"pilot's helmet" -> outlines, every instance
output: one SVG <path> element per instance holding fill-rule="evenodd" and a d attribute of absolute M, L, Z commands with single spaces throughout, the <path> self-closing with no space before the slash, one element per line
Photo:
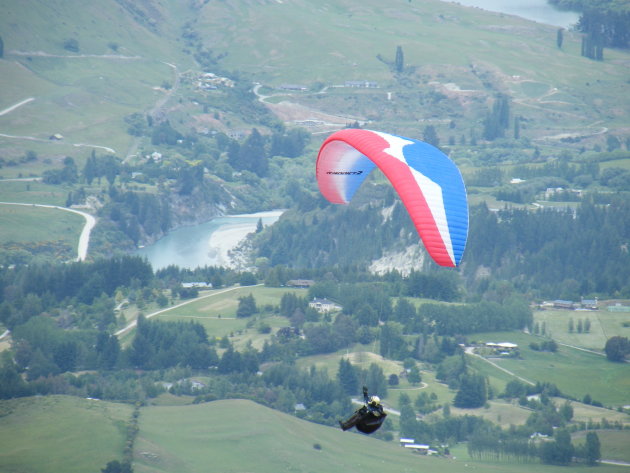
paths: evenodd
<path fill-rule="evenodd" d="M 370 404 L 375 406 L 380 404 L 380 399 L 378 396 L 374 395 L 375 396 L 372 396 L 370 400 Z"/>

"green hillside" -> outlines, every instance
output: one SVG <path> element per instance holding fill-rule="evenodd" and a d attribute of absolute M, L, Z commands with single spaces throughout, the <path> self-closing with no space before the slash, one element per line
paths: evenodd
<path fill-rule="evenodd" d="M 0 32 L 4 45 L 4 59 L 0 59 L 0 110 L 30 98 L 34 100 L 0 117 L 0 132 L 8 136 L 0 137 L 0 149 L 5 157 L 19 157 L 24 150 L 31 150 L 52 158 L 65 155 L 84 156 L 93 150 L 112 150 L 119 156 L 125 156 L 132 138 L 127 134 L 123 117 L 131 113 L 149 111 L 166 92 L 158 88 L 165 82 L 174 83 L 173 68 L 166 63 L 174 63 L 185 69 L 192 63 L 175 39 L 179 26 L 178 9 L 168 10 L 153 2 L 129 2 L 109 0 L 92 4 L 75 1 L 28 1 L 22 2 L 3 2 L 0 6 Z M 63 140 L 52 142 L 47 138 L 56 133 L 63 135 Z M 31 172 L 30 165 L 20 170 L 25 174 Z"/>
<path fill-rule="evenodd" d="M 259 473 L 274 473 L 279 471 L 331 473 L 344 472 L 368 473 L 409 472 L 416 471 L 450 473 L 467 471 L 471 468 L 488 472 L 534 472 L 553 471 L 555 467 L 504 462 L 494 463 L 481 463 L 468 460 L 423 457 L 403 449 L 395 442 L 383 442 L 364 436 L 306 422 L 286 414 L 243 400 L 227 400 L 191 406 L 148 407 L 142 410 L 140 421 L 140 433 L 136 441 L 134 469 L 137 473 L 153 473 L 174 472 L 185 473 L 213 471 L 230 472 L 255 471 Z M 606 467 L 606 471 L 616 471 L 615 467 Z"/>
<path fill-rule="evenodd" d="M 559 467 L 509 461 L 483 462 L 469 459 L 464 445 L 456 446 L 453 458 L 436 458 L 417 455 L 400 447 L 397 442 L 384 442 L 365 436 L 311 423 L 249 401 L 235 399 L 192 405 L 164 405 L 143 407 L 140 412 L 139 429 L 134 448 L 134 471 L 140 473 L 187 473 L 212 471 L 231 472 L 254 471 L 258 473 L 283 471 L 304 472 L 330 472 L 385 473 L 421 471 L 432 473 L 460 473 L 473 469 L 500 473 L 553 472 Z M 65 396 L 48 396 L 0 401 L 0 471 L 15 473 L 97 472 L 112 460 L 121 460 L 125 442 L 126 426 L 133 412 L 130 405 Z M 600 431 L 610 457 L 623 458 L 621 444 L 628 436 L 622 433 Z M 624 472 L 624 466 L 606 465 L 591 471 Z M 617 443 L 607 440 L 613 436 L 619 439 Z"/>
<path fill-rule="evenodd" d="M 286 83 L 341 85 L 350 80 L 376 80 L 380 87 L 359 93 L 340 89 L 309 97 L 293 94 L 288 100 L 300 100 L 312 107 L 327 107 L 327 111 L 384 122 L 385 127 L 410 126 L 413 118 L 430 119 L 480 120 L 482 116 L 469 115 L 468 108 L 481 105 L 496 92 L 512 95 L 516 113 L 533 118 L 527 127 L 537 129 L 535 137 L 557 135 L 569 125 L 571 132 L 592 134 L 609 125 L 622 126 L 628 123 L 627 69 L 630 59 L 627 52 L 607 51 L 605 63 L 596 63 L 580 56 L 580 34 L 566 32 L 562 50 L 556 47 L 556 27 L 436 0 L 417 2 L 400 1 L 395 4 L 369 0 L 360 3 L 344 0 L 322 4 L 299 0 L 288 2 L 208 2 L 195 25 L 203 34 L 204 44 L 218 55 L 226 55 L 220 62 L 224 69 L 244 71 L 259 82 L 276 86 Z M 444 95 L 458 104 L 447 112 L 440 103 L 426 104 L 417 99 L 418 94 L 431 90 Z M 405 73 L 392 74 L 396 46 L 404 51 Z M 386 100 L 386 92 L 394 92 L 390 100 Z M 594 127 L 594 120 L 603 120 Z"/>
<path fill-rule="evenodd" d="M 4 400 L 0 402 L 0 471 L 15 473 L 98 472 L 111 460 L 121 459 L 124 446 L 127 422 L 131 416 L 132 409 L 130 405 L 91 400 L 67 396 L 47 396 L 43 397 Z"/>
<path fill-rule="evenodd" d="M 606 49 L 604 63 L 581 57 L 579 33 L 566 32 L 562 50 L 556 47 L 556 28 L 512 17 L 435 0 L 383 4 L 376 0 L 357 2 L 338 0 L 323 5 L 302 0 L 288 2 L 270 1 L 197 2 L 108 0 L 91 5 L 76 1 L 27 1 L 0 4 L 0 32 L 4 45 L 4 59 L 0 59 L 0 111 L 29 98 L 34 99 L 0 118 L 0 148 L 7 157 L 18 157 L 27 149 L 52 157 L 70 154 L 81 158 L 94 149 L 100 152 L 110 150 L 122 158 L 136 151 L 137 141 L 126 133 L 125 115 L 152 112 L 158 107 L 177 120 L 182 133 L 205 121 L 221 129 L 254 125 L 248 116 L 222 115 L 226 106 L 219 104 L 215 119 L 193 105 L 198 98 L 186 87 L 174 90 L 181 73 L 206 70 L 240 77 L 242 81 L 274 87 L 288 83 L 302 84 L 316 91 L 328 85 L 324 93 L 290 93 L 274 98 L 273 111 L 289 124 L 321 112 L 371 121 L 373 125 L 390 131 L 418 134 L 424 123 L 432 122 L 441 134 L 448 132 L 447 123 L 456 121 L 455 137 L 479 126 L 495 93 L 505 93 L 512 97 L 513 113 L 524 117 L 523 135 L 540 141 L 540 145 L 557 144 L 566 133 L 600 143 L 606 130 L 624 133 L 630 108 L 627 79 L 629 53 Z M 351 80 L 376 81 L 380 87 L 366 90 L 333 87 Z M 397 46 L 404 51 L 404 72 L 394 74 L 393 63 Z M 57 132 L 65 138 L 53 143 L 47 138 Z M 15 172 L 36 172 L 30 165 Z M 287 110 L 288 105 L 298 103 L 303 108 Z"/>

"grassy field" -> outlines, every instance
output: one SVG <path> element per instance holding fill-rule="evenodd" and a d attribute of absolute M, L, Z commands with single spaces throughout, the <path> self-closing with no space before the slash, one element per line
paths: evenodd
<path fill-rule="evenodd" d="M 39 204 L 58 205 L 62 206 L 66 203 L 67 194 L 69 190 L 59 186 L 55 186 L 36 181 L 0 181 L 0 201 L 5 202 L 35 203 Z"/>
<path fill-rule="evenodd" d="M 309 423 L 280 412 L 269 409 L 244 400 L 226 400 L 199 405 L 143 408 L 140 419 L 140 433 L 136 442 L 134 470 L 139 473 L 155 473 L 176 471 L 183 473 L 214 471 L 229 472 L 253 471 L 260 473 L 284 471 L 299 472 L 347 472 L 366 473 L 411 472 L 415 471 L 449 473 L 477 470 L 487 472 L 553 472 L 558 468 L 532 464 L 518 464 L 513 462 L 485 463 L 468 460 L 423 457 L 403 449 L 395 442 L 381 442 L 366 436 L 343 432 L 339 429 Z M 621 467 L 601 467 L 601 471 L 626 471 Z"/>
<path fill-rule="evenodd" d="M 519 344 L 522 359 L 497 358 L 492 360 L 496 364 L 530 381 L 546 381 L 556 384 L 563 393 L 581 400 L 587 394 L 607 406 L 618 406 L 630 403 L 630 365 L 610 362 L 603 356 L 567 347 L 560 346 L 557 353 L 535 351 L 529 348 L 530 342 L 540 342 L 541 338 L 517 332 L 501 333 L 475 334 L 474 339 L 480 342 L 496 341 L 508 341 Z M 489 365 L 482 370 L 491 377 L 493 383 L 501 384 L 511 379 L 504 373 Z M 475 366 L 480 366 L 483 360 L 475 360 Z"/>
<path fill-rule="evenodd" d="M 0 205 L 0 245 L 10 242 L 20 243 L 29 242 L 59 241 L 64 245 L 74 249 L 76 254 L 76 248 L 81 231 L 85 223 L 85 219 L 80 215 L 56 209 L 4 205 Z"/>
<path fill-rule="evenodd" d="M 135 444 L 133 469 L 139 473 L 189 473 L 213 471 L 229 472 L 250 471 L 261 473 L 282 471 L 323 473 L 328 472 L 392 473 L 417 471 L 447 473 L 457 473 L 475 470 L 502 473 L 554 472 L 557 467 L 511 462 L 482 462 L 469 459 L 464 444 L 453 448 L 454 459 L 423 457 L 401 448 L 397 442 L 382 442 L 369 437 L 311 423 L 245 400 L 227 400 L 195 405 L 174 405 L 180 398 L 142 408 L 139 420 L 139 433 Z M 0 471 L 25 473 L 72 472 L 100 471 L 110 460 L 121 459 L 125 435 L 125 424 L 131 416 L 132 406 L 65 396 L 49 396 L 0 401 Z M 627 460 L 628 431 L 599 431 L 604 458 Z M 493 404 L 484 416 L 511 415 L 509 410 L 501 410 Z M 602 466 L 587 471 L 621 472 L 626 467 Z M 580 443 L 583 434 L 578 432 L 573 440 Z"/>
<path fill-rule="evenodd" d="M 616 430 L 597 430 L 596 432 L 600 440 L 602 459 L 612 459 L 621 461 L 630 462 L 630 451 L 627 446 L 630 445 L 630 431 L 626 430 L 622 431 Z M 572 437 L 574 444 L 585 443 L 586 432 L 576 432 Z"/>
<path fill-rule="evenodd" d="M 182 306 L 171 309 L 158 315 L 158 320 L 194 320 L 204 326 L 209 337 L 219 339 L 225 336 L 229 336 L 231 341 L 237 348 L 241 348 L 251 341 L 252 345 L 258 349 L 262 348 L 263 342 L 280 328 L 290 325 L 287 319 L 264 310 L 266 306 L 279 306 L 283 293 L 293 293 L 303 296 L 307 293 L 303 290 L 286 288 L 272 288 L 261 286 L 247 286 L 209 291 L 204 297 Z M 261 313 L 249 318 L 237 318 L 236 313 L 240 298 L 251 295 L 255 298 L 256 304 Z M 258 331 L 261 322 L 270 326 L 272 330 L 270 334 L 263 334 Z"/>
<path fill-rule="evenodd" d="M 630 313 L 616 312 L 609 312 L 603 307 L 606 302 L 601 301 L 600 305 L 603 309 L 596 311 L 547 310 L 534 312 L 534 321 L 540 324 L 545 323 L 547 333 L 558 342 L 587 348 L 602 351 L 608 338 L 615 335 L 630 337 L 630 327 L 623 327 L 623 322 L 630 322 Z M 589 333 L 577 333 L 577 325 L 579 320 L 585 321 L 587 319 L 591 322 L 591 328 Z M 569 332 L 569 322 L 572 318 L 574 326 L 573 334 Z M 630 305 L 626 300 L 623 305 Z"/>
<path fill-rule="evenodd" d="M 132 409 L 130 405 L 88 400 L 69 396 L 47 396 L 0 401 L 0 471 L 15 473 L 99 472 L 111 460 L 121 460 L 126 434 L 125 424 L 131 417 Z"/>

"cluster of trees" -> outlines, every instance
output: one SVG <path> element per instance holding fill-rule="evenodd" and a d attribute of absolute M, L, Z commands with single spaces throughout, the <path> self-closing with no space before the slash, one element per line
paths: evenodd
<path fill-rule="evenodd" d="M 139 288 L 147 286 L 153 278 L 152 268 L 146 261 L 138 257 L 124 256 L 90 262 L 81 262 L 66 264 L 55 264 L 32 265 L 15 268 L 0 268 L 0 291 L 3 295 L 0 305 L 0 322 L 11 329 L 28 321 L 31 317 L 45 313 L 60 315 L 68 313 L 70 307 L 79 308 L 88 321 L 87 327 L 107 325 L 110 315 L 104 316 L 104 312 L 95 301 L 102 300 L 104 295 L 107 304 L 118 287 L 134 287 Z"/>
<path fill-rule="evenodd" d="M 565 429 L 556 429 L 552 440 L 547 439 L 537 442 L 525 437 L 519 437 L 504 432 L 496 428 L 483 428 L 476 431 L 470 436 L 468 443 L 468 451 L 472 458 L 496 460 L 500 459 L 521 461 L 540 461 L 545 464 L 558 465 L 568 465 L 576 460 L 591 465 L 596 465 L 601 458 L 600 443 L 596 432 L 587 432 L 585 443 L 576 447 L 572 443 L 570 433 Z"/>
<path fill-rule="evenodd" d="M 444 304 L 424 304 L 420 309 L 426 321 L 432 324 L 438 334 L 445 335 L 467 334 L 484 331 L 503 331 L 531 326 L 533 319 L 531 310 L 523 299 L 517 298 L 512 298 L 501 304 L 494 302 L 482 302 L 470 304 L 453 306 Z"/>
<path fill-rule="evenodd" d="M 483 138 L 489 141 L 491 141 L 504 136 L 506 129 L 508 129 L 510 125 L 510 112 L 509 97 L 500 93 L 495 99 L 491 110 L 488 114 L 484 121 Z"/>
<path fill-rule="evenodd" d="M 610 205 L 602 206 L 587 198 L 575 209 L 545 210 L 534 212 L 516 209 L 507 209 L 494 213 L 484 206 L 472 208 L 470 235 L 464 264 L 471 270 L 470 275 L 481 265 L 490 269 L 493 276 L 512 281 L 519 291 L 526 292 L 530 291 L 540 297 L 578 300 L 581 296 L 591 294 L 613 297 L 626 297 L 630 295 L 630 264 L 630 257 L 624 248 L 629 235 L 627 227 L 619 224 L 630 219 L 630 202 L 622 198 L 610 200 Z M 476 286 L 476 292 L 484 289 Z"/>
<path fill-rule="evenodd" d="M 460 275 L 466 277 L 468 298 L 475 294 L 487 298 L 490 291 L 496 292 L 494 280 L 512 281 L 512 291 L 529 292 L 538 297 L 578 300 L 581 296 L 622 297 L 630 294 L 629 254 L 623 249 L 628 237 L 627 228 L 618 223 L 630 220 L 630 203 L 621 195 L 594 195 L 583 198 L 577 209 L 561 208 L 532 211 L 510 208 L 494 212 L 483 205 L 471 207 L 469 237 Z M 331 207 L 326 204 L 300 212 L 289 211 L 271 228 L 261 233 L 254 241 L 256 256 L 266 258 L 270 266 L 282 265 L 289 268 L 327 268 L 335 262 L 342 267 L 364 267 L 382 256 L 384 250 L 420 244 L 416 233 L 403 207 L 385 192 L 381 201 L 347 208 Z M 400 283 L 398 294 L 457 300 L 462 294 L 457 275 L 440 276 L 440 270 L 427 264 L 428 271 L 417 273 Z M 552 167 L 559 173 L 578 175 L 593 172 L 597 165 L 585 165 L 576 168 L 559 163 Z M 384 222 L 380 209 L 393 204 L 393 212 Z M 484 278 L 474 277 L 482 266 L 491 276 Z M 364 228 L 370 228 L 370 238 L 365 238 Z M 337 294 L 329 294 L 333 299 L 340 300 Z M 395 282 L 396 274 L 391 272 L 391 280 Z"/>
<path fill-rule="evenodd" d="M 627 49 L 630 45 L 630 9 L 626 2 L 615 0 L 550 0 L 551 3 L 563 8 L 580 11 L 581 15 L 576 29 L 584 34 L 582 41 L 582 55 L 596 60 L 603 60 L 603 47 L 622 48 Z"/>
<path fill-rule="evenodd" d="M 617 336 L 613 336 L 608 339 L 605 345 L 604 350 L 608 359 L 611 361 L 623 362 L 628 354 L 630 354 L 630 341 L 627 337 Z"/>
<path fill-rule="evenodd" d="M 595 432 L 587 432 L 585 444 L 574 447 L 567 426 L 573 415 L 573 408 L 567 399 L 559 408 L 551 399 L 552 396 L 560 396 L 561 394 L 555 385 L 545 383 L 534 386 L 528 385 L 517 380 L 511 380 L 500 397 L 518 399 L 520 404 L 533 411 L 522 427 L 511 426 L 507 431 L 495 426 L 478 430 L 470 437 L 468 445 L 469 452 L 474 458 L 513 459 L 519 461 L 540 461 L 547 464 L 566 465 L 574 461 L 583 461 L 590 465 L 596 464 L 601 457 L 599 440 Z M 538 398 L 527 398 L 538 393 Z M 552 441 L 546 438 L 554 436 Z"/>
<path fill-rule="evenodd" d="M 432 416 L 427 419 L 418 420 L 416 410 L 408 395 L 401 395 L 399 400 L 400 408 L 400 437 L 414 438 L 417 443 L 431 444 L 435 442 L 445 443 L 446 442 L 460 442 L 469 440 L 475 431 L 481 428 L 491 428 L 492 423 L 480 417 L 471 415 L 457 416 L 450 415 L 448 407 L 445 411 L 445 416 Z"/>
<path fill-rule="evenodd" d="M 136 331 L 131 345 L 126 354 L 128 361 L 133 367 L 143 369 L 163 369 L 178 366 L 188 366 L 194 369 L 206 369 L 210 366 L 216 366 L 218 362 L 216 351 L 210 349 L 207 335 L 202 325 L 195 322 L 160 322 L 148 321 L 141 315 L 137 320 Z"/>
<path fill-rule="evenodd" d="M 112 155 L 97 155 L 94 150 L 93 150 L 90 156 L 87 160 L 82 171 L 82 176 L 87 185 L 91 185 L 95 178 L 98 182 L 100 184 L 102 176 L 106 178 L 110 186 L 114 184 L 116 177 L 121 173 L 122 165 L 119 159 Z"/>
<path fill-rule="evenodd" d="M 529 347 L 533 350 L 538 351 L 557 352 L 558 346 L 556 342 L 552 339 L 544 340 L 539 343 L 537 342 L 530 342 Z"/>
<path fill-rule="evenodd" d="M 568 333 L 572 333 L 576 332 L 580 334 L 583 333 L 590 333 L 591 323 L 589 318 L 581 319 L 583 318 L 578 319 L 577 324 L 574 323 L 573 318 L 570 318 L 568 324 Z"/>
<path fill-rule="evenodd" d="M 411 243 L 411 233 L 415 231 L 401 204 L 395 205 L 390 221 L 384 222 L 377 208 L 382 209 L 381 205 L 368 206 L 364 208 L 350 207 L 342 209 L 325 203 L 323 198 L 316 199 L 310 197 L 305 203 L 309 207 L 300 207 L 295 211 L 290 210 L 266 232 L 262 234 L 256 243 L 257 256 L 267 258 L 272 266 L 279 265 L 301 268 L 340 266 L 351 266 L 361 261 L 365 262 L 380 258 L 384 249 L 405 242 Z M 365 238 L 365 228 L 371 229 L 370 238 Z M 392 222 L 406 222 L 402 229 Z"/>
<path fill-rule="evenodd" d="M 267 176 L 270 157 L 279 156 L 294 158 L 300 156 L 310 140 L 310 135 L 305 130 L 297 129 L 274 131 L 270 137 L 264 136 L 254 127 L 251 132 L 242 143 L 235 140 L 230 140 L 227 152 L 228 162 L 235 171 L 249 171 L 260 177 Z"/>
<path fill-rule="evenodd" d="M 160 236 L 172 226 L 172 213 L 168 196 L 163 194 L 141 193 L 131 191 L 119 192 L 114 188 L 110 189 L 110 201 L 99 210 L 99 214 L 115 224 L 117 228 L 136 245 L 144 238 Z"/>
<path fill-rule="evenodd" d="M 53 169 L 44 171 L 42 177 L 42 181 L 48 184 L 73 184 L 77 182 L 79 178 L 78 169 L 73 158 L 68 156 L 64 158 L 62 169 Z"/>

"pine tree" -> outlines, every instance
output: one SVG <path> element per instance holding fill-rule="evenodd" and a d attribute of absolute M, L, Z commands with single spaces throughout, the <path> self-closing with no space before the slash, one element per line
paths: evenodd
<path fill-rule="evenodd" d="M 557 36 L 556 43 L 557 41 L 557 46 L 560 50 L 562 48 L 563 40 L 563 29 L 561 28 L 557 30 Z"/>
<path fill-rule="evenodd" d="M 463 375 L 460 382 L 460 387 L 454 399 L 453 403 L 456 407 L 467 408 L 473 408 L 482 407 L 486 402 L 488 398 L 488 395 L 486 379 L 480 375 Z"/>
<path fill-rule="evenodd" d="M 251 293 L 249 296 L 240 297 L 236 315 L 239 318 L 248 317 L 258 312 L 258 311 L 254 297 Z"/>
<path fill-rule="evenodd" d="M 349 360 L 342 358 L 339 362 L 339 369 L 337 374 L 337 378 L 344 391 L 348 395 L 356 395 L 358 391 L 359 385 L 359 381 L 357 371 L 353 366 Z"/>
<path fill-rule="evenodd" d="M 434 126 L 432 125 L 426 125 L 423 131 L 423 140 L 428 143 L 436 147 L 440 147 L 439 146 L 440 141 Z"/>
<path fill-rule="evenodd" d="M 1 36 L 0 39 L 0 58 L 3 58 L 4 56 L 4 46 L 3 41 Z"/>
<path fill-rule="evenodd" d="M 585 446 L 586 460 L 587 464 L 594 465 L 598 463 L 601 458 L 601 454 L 600 441 L 596 432 L 589 431 L 586 435 L 586 442 Z"/>
<path fill-rule="evenodd" d="M 404 58 L 403 51 L 401 46 L 397 46 L 396 52 L 395 65 L 396 72 L 400 73 L 403 72 L 404 68 Z"/>
<path fill-rule="evenodd" d="M 98 169 L 96 158 L 94 149 L 86 161 L 83 171 L 83 177 L 89 186 L 92 182 L 95 177 L 96 177 Z"/>
<path fill-rule="evenodd" d="M 254 128 L 239 150 L 239 162 L 237 168 L 250 171 L 261 177 L 266 176 L 268 169 L 268 161 L 265 150 L 265 144 L 264 139 L 258 130 Z"/>

